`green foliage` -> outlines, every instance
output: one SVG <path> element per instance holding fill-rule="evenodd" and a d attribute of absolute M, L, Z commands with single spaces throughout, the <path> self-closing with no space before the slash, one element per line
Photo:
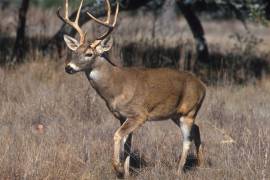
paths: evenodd
<path fill-rule="evenodd" d="M 220 7 L 223 8 L 227 8 L 225 9 L 231 11 L 237 15 L 235 16 L 242 16 L 237 18 L 241 19 L 246 19 L 246 17 L 256 22 L 259 22 L 265 25 L 267 25 L 266 14 L 266 1 L 264 0 L 205 0 L 206 3 L 214 3 Z"/>
<path fill-rule="evenodd" d="M 267 25 L 266 14 L 265 9 L 265 5 L 263 4 L 255 3 L 255 4 L 250 1 L 252 0 L 245 0 L 248 2 L 249 16 L 253 21 L 261 23 L 265 25 Z"/>

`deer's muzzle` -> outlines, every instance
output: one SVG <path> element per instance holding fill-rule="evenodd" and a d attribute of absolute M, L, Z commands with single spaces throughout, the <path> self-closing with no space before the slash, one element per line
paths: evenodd
<path fill-rule="evenodd" d="M 74 73 L 78 72 L 78 70 L 69 64 L 67 65 L 66 65 L 65 69 L 66 73 L 70 74 L 74 74 Z"/>

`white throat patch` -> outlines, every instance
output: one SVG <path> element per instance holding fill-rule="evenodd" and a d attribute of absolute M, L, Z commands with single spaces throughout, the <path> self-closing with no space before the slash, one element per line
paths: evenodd
<path fill-rule="evenodd" d="M 93 70 L 89 73 L 91 74 L 89 75 L 91 79 L 96 81 L 100 79 L 102 75 L 100 71 L 98 70 Z"/>

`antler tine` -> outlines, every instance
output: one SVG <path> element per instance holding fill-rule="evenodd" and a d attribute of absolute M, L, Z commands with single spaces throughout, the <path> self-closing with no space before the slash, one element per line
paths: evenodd
<path fill-rule="evenodd" d="M 109 23 L 110 23 L 111 9 L 110 3 L 109 0 L 106 0 L 107 10 L 107 20 L 104 22 Z"/>
<path fill-rule="evenodd" d="M 77 12 L 77 17 L 76 15 L 75 23 L 78 25 L 79 18 L 82 6 L 84 0 L 81 0 L 81 2 L 79 8 Z M 68 0 L 66 0 L 66 1 L 67 1 Z"/>
<path fill-rule="evenodd" d="M 57 12 L 57 16 L 65 23 L 69 24 L 71 26 L 79 33 L 80 37 L 80 45 L 81 45 L 85 42 L 85 38 L 86 34 L 80 27 L 78 22 L 79 20 L 81 10 L 82 6 L 84 0 L 81 0 L 81 2 L 78 10 L 77 13 L 75 21 L 73 23 L 69 18 L 69 12 L 68 7 L 69 9 L 68 0 L 65 0 L 65 17 L 63 18 L 60 14 L 60 9 L 62 8 L 59 8 Z"/>
<path fill-rule="evenodd" d="M 107 12 L 107 17 L 105 21 L 102 21 L 93 16 L 90 12 L 87 12 L 87 13 L 90 17 L 91 18 L 98 23 L 108 28 L 107 32 L 100 36 L 94 44 L 98 44 L 100 41 L 101 40 L 108 36 L 113 30 L 116 24 L 117 19 L 119 11 L 119 4 L 118 0 L 116 0 L 116 10 L 114 20 L 112 24 L 110 24 L 111 16 L 111 6 L 109 0 L 106 0 L 107 8 L 108 9 Z"/>
<path fill-rule="evenodd" d="M 119 10 L 119 4 L 117 0 L 116 10 L 114 20 L 112 25 L 108 25 L 107 27 L 109 28 L 107 32 L 102 35 L 98 38 L 96 39 L 101 40 L 107 37 L 113 30 L 116 24 Z"/>
<path fill-rule="evenodd" d="M 114 22 L 112 26 L 111 24 L 110 26 L 110 24 L 111 8 L 109 0 L 106 0 L 107 7 L 108 9 L 107 14 L 107 18 L 105 22 L 102 21 L 98 19 L 89 12 L 86 13 L 91 17 L 89 18 L 91 18 L 98 23 L 104 26 L 109 28 L 113 27 L 114 24 L 115 25 L 117 17 L 119 10 L 119 3 L 117 0 L 116 9 Z"/>
<path fill-rule="evenodd" d="M 102 21 L 98 19 L 89 12 L 86 13 L 91 17 L 89 18 L 91 18 L 98 23 L 107 27 L 109 27 L 110 18 L 111 14 L 111 8 L 109 0 L 106 0 L 107 10 L 108 8 L 107 13 L 107 18 L 105 22 Z"/>
<path fill-rule="evenodd" d="M 65 19 L 69 20 L 69 7 L 68 0 L 65 0 Z"/>
<path fill-rule="evenodd" d="M 119 4 L 118 0 L 117 0 L 116 9 L 114 20 L 112 27 L 113 25 L 113 28 L 116 24 L 119 11 Z"/>

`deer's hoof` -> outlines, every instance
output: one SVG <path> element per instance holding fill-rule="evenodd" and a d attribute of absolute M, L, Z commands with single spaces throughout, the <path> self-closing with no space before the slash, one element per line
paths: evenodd
<path fill-rule="evenodd" d="M 183 163 L 179 163 L 177 170 L 177 175 L 180 176 L 184 174 L 185 172 L 185 168 Z"/>
<path fill-rule="evenodd" d="M 118 178 L 123 178 L 124 176 L 124 165 L 123 167 L 122 163 L 118 163 L 114 162 L 112 163 L 113 165 L 114 171 L 115 171 Z"/>
<path fill-rule="evenodd" d="M 182 176 L 185 172 L 183 168 L 178 168 L 177 171 L 176 175 L 177 173 L 177 176 Z"/>

